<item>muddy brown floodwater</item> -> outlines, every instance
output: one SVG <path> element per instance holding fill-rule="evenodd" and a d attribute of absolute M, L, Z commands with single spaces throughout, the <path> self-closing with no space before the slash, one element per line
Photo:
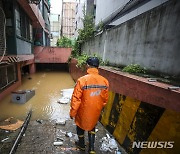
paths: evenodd
<path fill-rule="evenodd" d="M 53 121 L 51 120 L 65 119 L 69 118 L 69 113 L 68 115 L 69 110 L 69 106 L 65 105 L 67 106 L 57 103 L 57 102 L 61 95 L 60 91 L 63 89 L 73 88 L 74 86 L 74 82 L 68 72 L 38 72 L 36 73 L 31 75 L 27 75 L 22 78 L 22 84 L 19 88 L 15 90 L 35 90 L 35 96 L 32 97 L 29 101 L 24 104 L 20 104 L 14 103 L 11 102 L 11 95 L 10 95 L 3 99 L 0 103 L 0 120 L 3 120 L 10 117 L 14 117 L 15 118 L 24 120 L 28 113 L 31 108 L 33 112 L 31 120 L 34 120 L 39 119 Z"/>

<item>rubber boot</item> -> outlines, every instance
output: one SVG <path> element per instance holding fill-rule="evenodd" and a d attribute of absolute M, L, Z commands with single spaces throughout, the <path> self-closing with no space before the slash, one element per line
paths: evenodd
<path fill-rule="evenodd" d="M 85 151 L 85 146 L 84 139 L 84 135 L 78 135 L 78 137 L 79 141 L 74 143 L 76 144 L 76 145 L 80 150 Z"/>
<path fill-rule="evenodd" d="M 95 154 L 94 146 L 95 138 L 95 132 L 94 131 L 90 131 L 88 132 L 89 146 L 89 154 Z"/>

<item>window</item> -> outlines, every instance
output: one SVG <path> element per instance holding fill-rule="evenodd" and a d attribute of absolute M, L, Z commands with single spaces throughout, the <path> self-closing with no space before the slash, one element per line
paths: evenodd
<path fill-rule="evenodd" d="M 28 40 L 32 41 L 32 27 L 31 22 L 27 15 L 26 14 L 19 6 L 20 5 L 18 5 L 15 10 L 16 22 L 16 31 L 17 35 Z"/>
<path fill-rule="evenodd" d="M 5 88 L 9 85 L 17 80 L 17 76 L 16 65 L 14 64 L 10 64 L 12 65 L 1 65 L 0 68 L 0 90 L 1 90 Z"/>

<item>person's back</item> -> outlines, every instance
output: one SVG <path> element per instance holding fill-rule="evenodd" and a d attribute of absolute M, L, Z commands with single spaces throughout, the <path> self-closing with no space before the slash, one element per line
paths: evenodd
<path fill-rule="evenodd" d="M 103 77 L 98 74 L 98 70 L 95 68 L 89 68 L 87 72 L 88 72 L 88 75 L 86 75 L 80 78 L 78 81 L 82 90 L 81 103 L 78 110 L 75 121 L 78 126 L 84 130 L 85 130 L 89 131 L 93 129 L 96 124 L 98 120 L 102 109 L 106 103 L 107 102 L 108 94 L 107 90 L 108 88 L 108 81 Z"/>
<path fill-rule="evenodd" d="M 91 152 L 94 151 L 94 141 L 95 133 L 94 131 L 102 109 L 106 104 L 108 99 L 108 90 L 109 84 L 107 80 L 108 79 L 106 79 L 100 75 L 99 75 L 97 67 L 99 66 L 99 60 L 98 62 L 96 58 L 90 58 L 89 64 L 87 59 L 87 63 L 91 66 L 90 67 L 87 71 L 88 74 L 78 79 L 72 96 L 71 103 L 70 117 L 72 118 L 75 117 L 75 122 L 77 126 L 77 133 L 79 137 L 79 140 L 82 140 L 81 136 L 84 134 L 84 130 L 88 131 L 89 141 L 91 146 L 89 148 Z M 79 144 L 80 148 L 85 146 L 84 145 L 83 141 L 81 141 L 81 145 Z M 84 141 L 84 137 L 83 135 L 83 139 Z"/>

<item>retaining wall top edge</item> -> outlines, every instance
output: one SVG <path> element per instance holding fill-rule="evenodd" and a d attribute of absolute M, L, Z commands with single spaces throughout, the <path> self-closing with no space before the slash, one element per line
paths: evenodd
<path fill-rule="evenodd" d="M 138 76 L 124 72 L 120 71 L 114 70 L 106 66 L 100 66 L 99 69 L 102 70 L 108 71 L 108 72 L 120 75 L 120 76 L 125 77 L 130 79 L 135 80 L 139 82 L 142 82 L 150 85 L 153 86 L 161 88 L 168 90 L 170 89 L 167 88 L 172 86 L 172 85 L 160 82 L 159 81 L 151 82 L 148 81 L 148 78 Z M 172 91 L 176 93 L 180 94 L 180 88 L 176 90 L 170 90 Z"/>

